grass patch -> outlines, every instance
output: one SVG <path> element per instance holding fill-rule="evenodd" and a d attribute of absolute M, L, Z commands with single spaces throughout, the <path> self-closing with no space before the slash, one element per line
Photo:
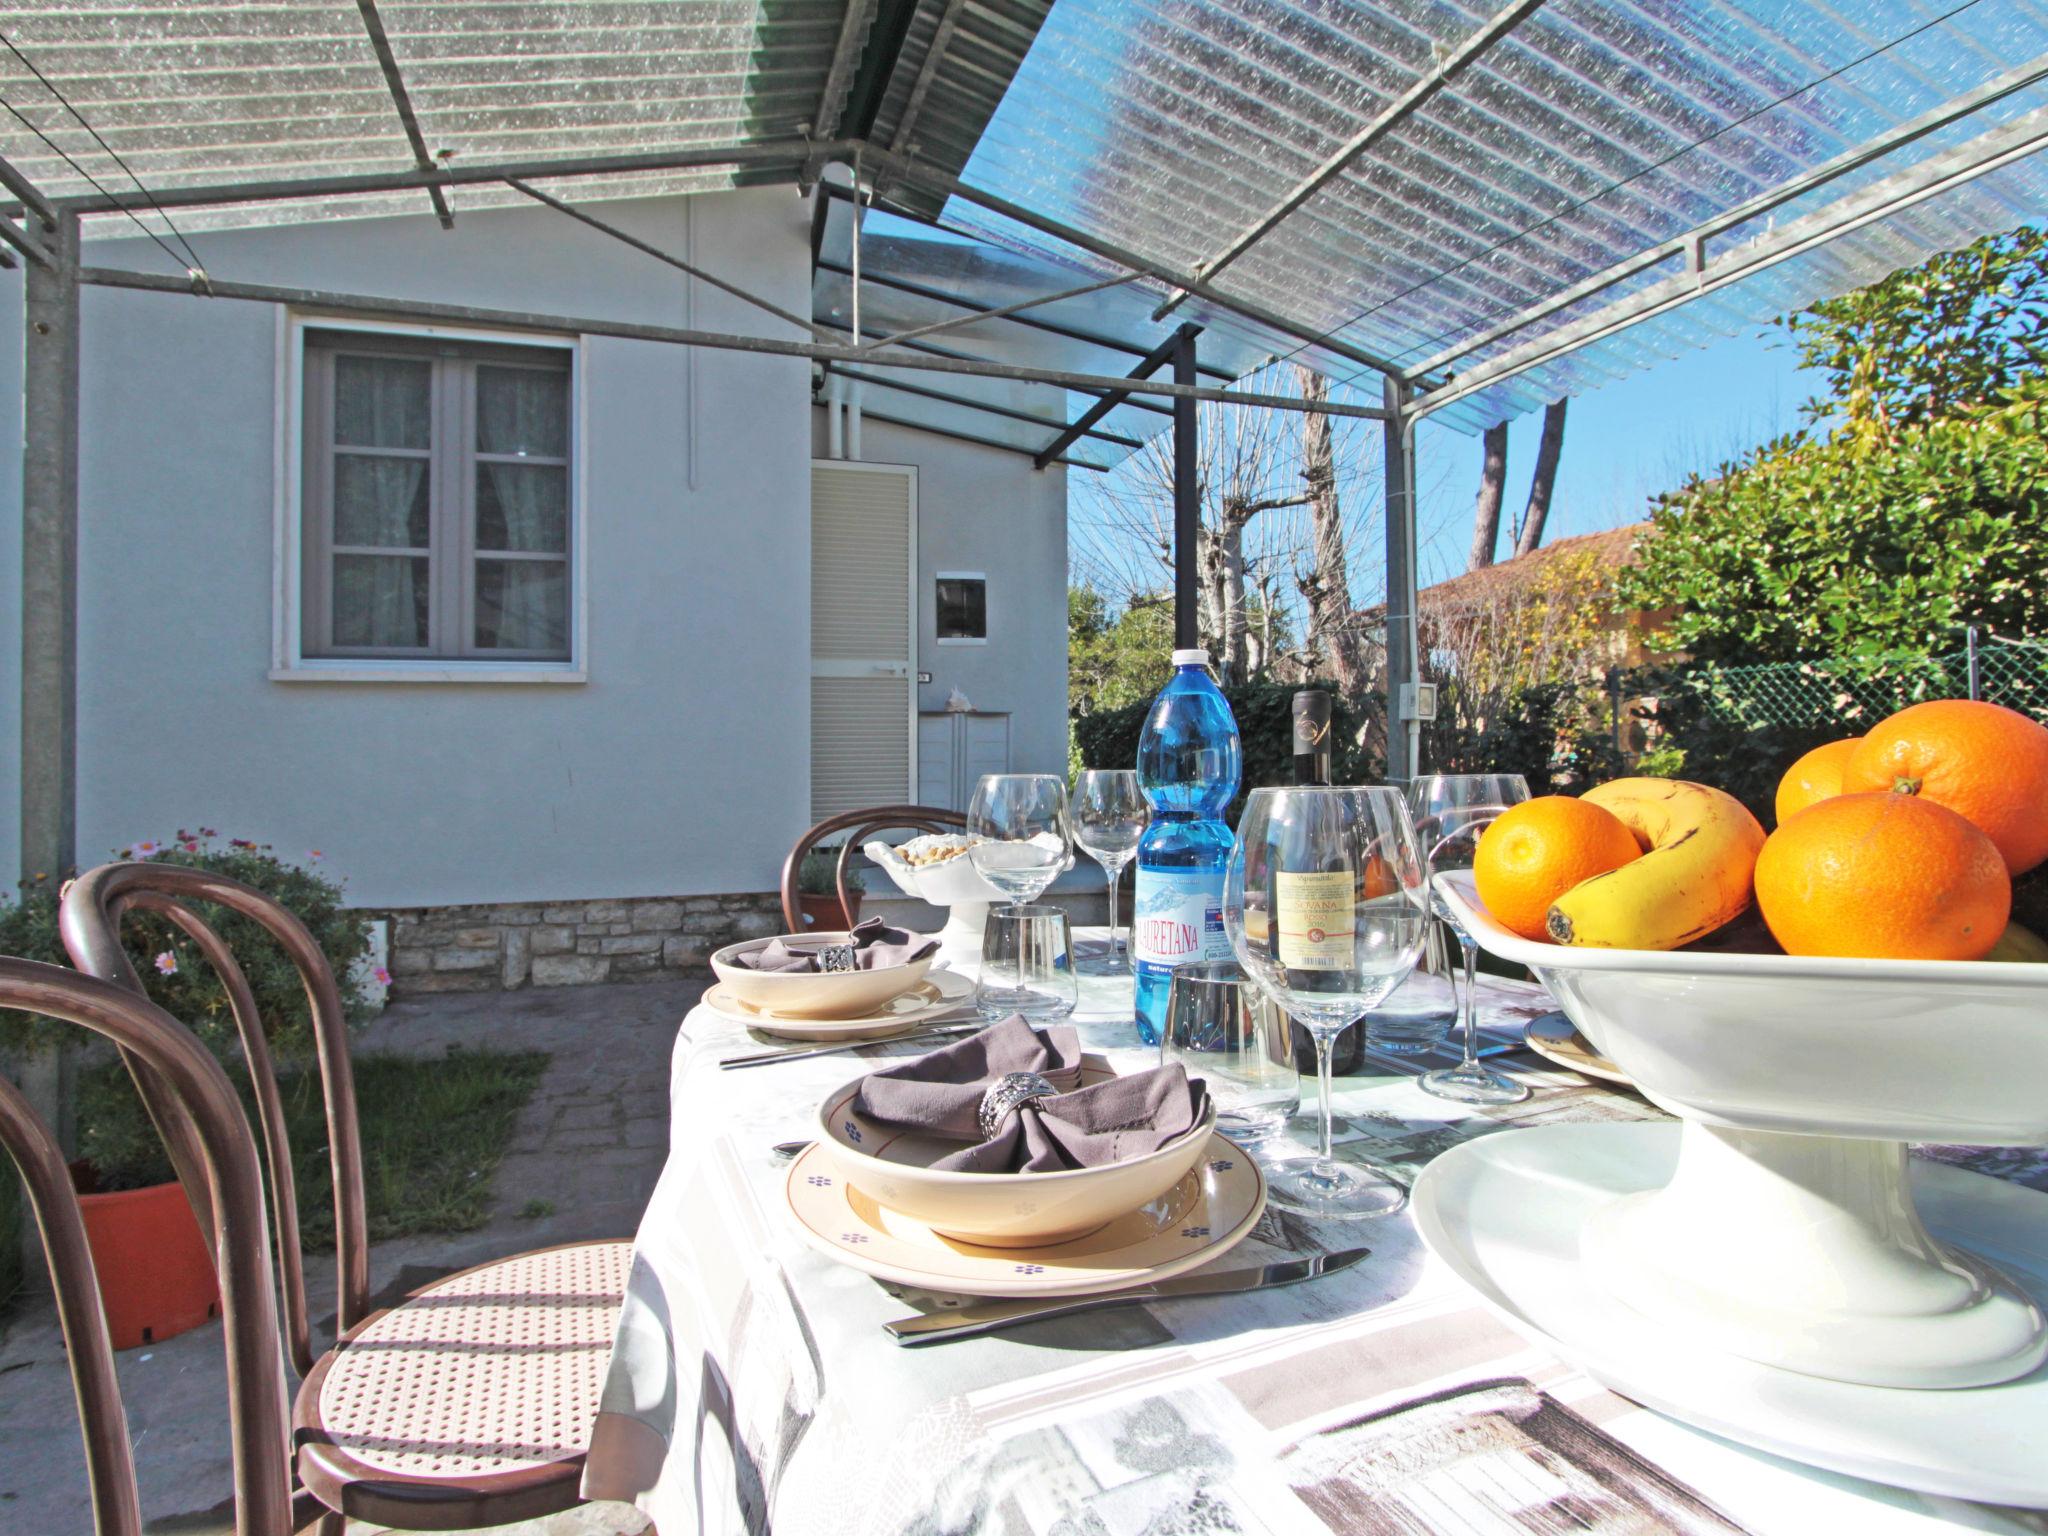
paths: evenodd
<path fill-rule="evenodd" d="M 382 1053 L 360 1054 L 353 1059 L 369 1233 L 373 1241 L 421 1233 L 473 1231 L 486 1221 L 493 1179 L 517 1116 L 542 1078 L 548 1053 L 453 1048 L 439 1058 Z M 309 1250 L 331 1249 L 335 1238 L 323 1097 L 316 1068 L 309 1065 L 279 1073 L 299 1207 L 302 1246 Z M 119 1188 L 166 1181 L 172 1174 L 151 1131 L 146 1145 L 136 1145 L 127 1130 L 136 1117 L 107 1108 L 133 1092 L 124 1068 L 112 1062 L 80 1075 L 81 1152 L 102 1169 L 117 1168 Z M 245 1068 L 237 1061 L 228 1067 L 255 1124 Z"/>

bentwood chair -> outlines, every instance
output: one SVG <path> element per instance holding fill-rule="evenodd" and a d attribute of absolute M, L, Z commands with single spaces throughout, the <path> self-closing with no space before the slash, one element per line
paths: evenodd
<path fill-rule="evenodd" d="M 141 992 L 118 936 L 121 918 L 134 909 L 160 913 L 191 938 L 224 983 L 252 1081 L 269 1176 L 289 1358 L 302 1379 L 292 1417 L 301 1513 L 318 1514 L 322 1536 L 339 1536 L 345 1517 L 406 1530 L 464 1529 L 538 1518 L 573 1507 L 632 1255 L 630 1242 L 586 1242 L 515 1255 L 435 1281 L 383 1312 L 370 1312 L 363 1171 L 343 1008 L 333 972 L 309 931 L 286 908 L 249 886 L 210 872 L 167 864 L 113 863 L 94 869 L 67 887 L 59 911 L 66 948 L 80 970 Z M 233 953 L 195 909 L 210 904 L 258 923 L 288 954 L 306 986 L 327 1113 L 338 1270 L 336 1345 L 315 1358 L 300 1256 L 292 1164 L 280 1098 L 253 995 Z M 130 1066 L 204 1229 L 217 1231 L 223 1257 L 265 1247 L 261 1230 L 226 1221 L 210 1200 L 190 1125 L 153 1075 Z"/>
<path fill-rule="evenodd" d="M 138 1069 L 188 1133 L 182 1145 L 209 1186 L 221 1218 L 216 1262 L 222 1280 L 237 1536 L 286 1536 L 296 1527 L 289 1475 L 277 1311 L 268 1278 L 262 1175 L 234 1090 L 217 1062 L 188 1030 L 132 990 L 56 966 L 0 958 L 0 1005 L 85 1027 L 114 1041 L 132 1070 Z M 54 1138 L 17 1089 L 0 1076 L 0 1140 L 22 1175 L 50 1268 L 83 1434 L 96 1536 L 140 1536 L 143 1529 L 131 1447 L 90 1249 L 67 1167 Z"/>
<path fill-rule="evenodd" d="M 813 824 L 797 841 L 784 863 L 781 885 L 781 902 L 788 933 L 799 933 L 804 929 L 799 899 L 799 872 L 806 856 L 824 839 L 854 828 L 841 844 L 835 867 L 835 892 L 843 918 L 853 910 L 846 881 L 849 860 L 870 837 L 881 831 L 904 830 L 935 834 L 966 828 L 965 815 L 945 808 L 910 805 L 894 805 L 845 811 Z"/>

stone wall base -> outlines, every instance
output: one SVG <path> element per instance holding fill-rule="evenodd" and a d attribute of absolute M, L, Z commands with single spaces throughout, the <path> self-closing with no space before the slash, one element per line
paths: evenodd
<path fill-rule="evenodd" d="M 394 910 L 389 914 L 391 993 L 394 999 L 429 993 L 656 980 L 709 974 L 708 956 L 723 945 L 783 931 L 779 896 L 771 892 L 726 895 L 460 906 Z"/>

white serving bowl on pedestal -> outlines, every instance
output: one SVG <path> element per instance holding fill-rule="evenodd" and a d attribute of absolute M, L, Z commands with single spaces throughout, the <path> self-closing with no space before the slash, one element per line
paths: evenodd
<path fill-rule="evenodd" d="M 1806 1375 L 1882 1387 L 1969 1388 L 2021 1378 L 2048 1359 L 2048 1324 L 2038 1300 L 1966 1245 L 1936 1241 L 1921 1223 L 1907 1178 L 1907 1142 L 2027 1146 L 2048 1144 L 2048 967 L 1992 962 L 1895 961 L 1565 947 L 1522 939 L 1491 919 L 1466 873 L 1448 876 L 1446 895 L 1474 938 L 1494 956 L 1532 968 L 1583 1035 L 1652 1101 L 1683 1121 L 1677 1167 L 1667 1184 L 1595 1209 L 1580 1228 L 1579 1251 L 1586 1274 L 1629 1307 L 1705 1346 Z"/>
<path fill-rule="evenodd" d="M 907 862 L 896 847 L 875 839 L 862 847 L 867 857 L 887 873 L 905 895 L 947 909 L 947 920 L 939 936 L 941 946 L 936 958 L 956 964 L 978 962 L 989 904 L 1013 899 L 983 878 L 965 851 L 938 862 L 916 865 Z M 979 839 L 952 833 L 944 839 L 964 848 Z"/>

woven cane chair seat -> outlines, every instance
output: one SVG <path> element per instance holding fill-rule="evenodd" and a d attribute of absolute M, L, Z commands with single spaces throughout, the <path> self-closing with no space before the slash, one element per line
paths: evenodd
<path fill-rule="evenodd" d="M 595 1416 L 633 1251 L 627 1242 L 601 1242 L 534 1251 L 472 1269 L 427 1286 L 399 1305 L 368 1320 L 314 1370 L 301 1389 L 298 1406 L 301 1480 L 330 1504 L 356 1516 L 362 1494 L 399 1496 L 397 1485 L 411 1485 L 414 1496 L 472 1488 L 481 1496 L 530 1487 L 537 1507 L 551 1500 L 545 1489 L 560 1485 L 560 1507 L 570 1507 Z"/>

